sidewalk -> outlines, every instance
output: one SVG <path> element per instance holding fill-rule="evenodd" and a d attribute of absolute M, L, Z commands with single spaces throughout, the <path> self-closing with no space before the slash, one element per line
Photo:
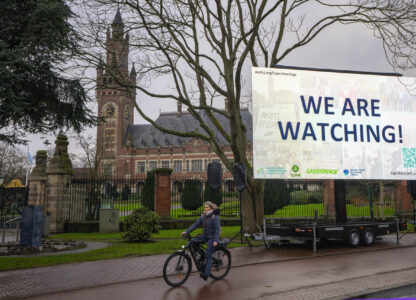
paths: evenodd
<path fill-rule="evenodd" d="M 0 299 L 18 299 L 26 297 L 84 288 L 147 279 L 162 276 L 162 269 L 168 255 L 137 257 L 80 263 L 21 270 L 0 272 Z M 307 258 L 344 253 L 365 252 L 381 249 L 416 246 L 416 234 L 409 234 L 402 239 L 399 245 L 396 244 L 396 236 L 389 236 L 370 247 L 362 247 L 355 249 L 346 247 L 342 244 L 336 244 L 330 248 L 319 248 L 315 255 L 310 246 L 288 245 L 267 250 L 263 247 L 255 247 L 251 250 L 247 247 L 232 249 L 232 267 L 276 261 Z M 400 280 L 394 284 L 400 284 Z M 306 291 L 305 295 L 311 292 Z M 407 278 L 407 274 L 402 281 Z"/>

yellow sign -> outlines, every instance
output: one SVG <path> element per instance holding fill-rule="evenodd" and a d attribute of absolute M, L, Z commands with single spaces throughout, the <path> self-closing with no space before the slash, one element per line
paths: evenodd
<path fill-rule="evenodd" d="M 19 179 L 13 179 L 9 185 L 5 186 L 5 188 L 12 188 L 21 187 L 25 187 L 25 185 L 23 185 Z"/>

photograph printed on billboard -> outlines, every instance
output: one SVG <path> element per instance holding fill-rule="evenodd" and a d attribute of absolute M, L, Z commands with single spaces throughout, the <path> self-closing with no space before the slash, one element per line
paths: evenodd
<path fill-rule="evenodd" d="M 393 180 L 406 179 L 416 179 L 416 100 L 415 79 L 395 76 L 273 68 L 253 68 L 252 73 L 253 119 L 253 166 L 255 178 L 354 179 L 389 179 Z"/>

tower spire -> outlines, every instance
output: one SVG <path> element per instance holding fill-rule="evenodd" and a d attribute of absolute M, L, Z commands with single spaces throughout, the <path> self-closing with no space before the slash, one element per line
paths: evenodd
<path fill-rule="evenodd" d="M 124 26 L 124 25 L 121 15 L 119 7 L 118 8 L 112 24 L 114 26 L 116 25 L 121 26 L 119 25 Z"/>

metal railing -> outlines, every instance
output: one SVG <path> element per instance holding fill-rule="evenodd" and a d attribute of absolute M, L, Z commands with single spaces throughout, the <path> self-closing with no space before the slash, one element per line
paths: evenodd
<path fill-rule="evenodd" d="M 16 217 L 3 222 L 2 221 L 3 226 L 2 243 L 3 245 L 5 242 L 6 229 L 11 229 L 16 228 L 16 242 L 20 241 L 19 240 L 20 224 L 22 218 L 20 217 Z M 9 223 L 11 228 L 7 228 L 8 226 Z"/>
<path fill-rule="evenodd" d="M 70 216 L 70 221 L 98 220 L 99 208 L 112 208 L 119 209 L 121 220 L 143 204 L 143 190 L 146 183 L 146 174 L 129 178 L 122 176 L 96 178 L 84 177 L 73 178 L 71 185 Z M 333 204 L 324 201 L 324 184 L 328 182 L 324 180 L 266 180 L 264 196 L 265 217 L 288 219 L 314 218 L 316 211 L 319 218 L 332 218 L 334 214 Z M 203 203 L 208 200 L 218 204 L 221 210 L 221 218 L 240 218 L 240 202 L 239 195 L 234 186 L 232 177 L 223 177 L 220 191 L 216 194 L 211 193 L 207 183 L 206 176 L 184 175 L 173 174 L 171 178 L 171 210 L 170 215 L 172 219 L 196 219 L 203 213 Z M 382 188 L 384 197 L 380 197 L 380 183 L 360 180 L 350 180 L 345 182 L 346 190 L 346 201 L 347 217 L 352 218 L 379 218 L 396 216 L 400 208 L 395 198 L 395 185 L 384 184 Z"/>
<path fill-rule="evenodd" d="M 224 177 L 222 180 L 221 188 L 217 192 L 213 192 L 208 186 L 206 177 L 202 176 L 174 176 L 172 180 L 171 211 L 171 218 L 176 219 L 196 219 L 200 217 L 203 211 L 203 202 L 210 201 L 217 204 L 221 210 L 221 218 L 240 218 L 240 203 L 239 194 L 234 186 L 232 178 Z"/>

